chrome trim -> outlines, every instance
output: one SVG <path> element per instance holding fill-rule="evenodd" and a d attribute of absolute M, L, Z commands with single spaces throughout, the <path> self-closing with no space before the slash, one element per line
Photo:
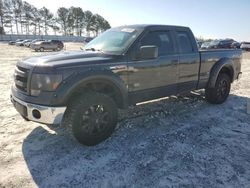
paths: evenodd
<path fill-rule="evenodd" d="M 54 107 L 44 106 L 28 103 L 25 102 L 13 96 L 11 96 L 11 101 L 13 100 L 27 107 L 27 112 L 28 116 L 26 118 L 32 121 L 33 121 L 46 124 L 60 124 L 62 120 L 66 107 Z M 33 118 L 32 111 L 36 109 L 41 113 L 41 118 L 38 119 L 34 117 Z"/>

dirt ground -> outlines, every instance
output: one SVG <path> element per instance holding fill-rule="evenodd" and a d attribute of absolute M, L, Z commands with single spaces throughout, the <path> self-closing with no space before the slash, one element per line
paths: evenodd
<path fill-rule="evenodd" d="M 247 114 L 247 102 L 250 98 L 250 53 L 245 53 L 242 66 L 243 75 L 241 80 L 234 83 L 229 99 L 223 105 L 212 105 L 205 102 L 203 91 L 193 92 L 185 96 L 164 98 L 155 102 L 142 104 L 120 113 L 118 128 L 110 139 L 94 147 L 86 147 L 79 144 L 72 138 L 68 136 L 60 126 L 49 127 L 41 124 L 24 121 L 12 106 L 9 98 L 15 63 L 22 58 L 39 54 L 26 48 L 9 46 L 5 43 L 0 43 L 0 87 L 1 91 L 0 98 L 0 187 L 108 187 L 228 187 L 250 187 L 250 114 Z M 78 50 L 81 44 L 67 43 L 66 50 Z"/>

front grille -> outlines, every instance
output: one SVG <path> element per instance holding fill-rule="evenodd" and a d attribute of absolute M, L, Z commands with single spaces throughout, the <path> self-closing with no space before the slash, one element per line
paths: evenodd
<path fill-rule="evenodd" d="M 28 86 L 27 82 L 28 82 L 29 69 L 24 68 L 19 66 L 16 66 L 14 75 L 14 79 L 16 88 L 17 88 L 22 91 L 25 92 L 27 92 L 27 84 Z"/>

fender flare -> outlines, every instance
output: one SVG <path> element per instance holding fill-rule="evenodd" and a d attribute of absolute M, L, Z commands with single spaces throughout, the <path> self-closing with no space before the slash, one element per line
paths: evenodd
<path fill-rule="evenodd" d="M 208 88 L 212 88 L 215 87 L 216 81 L 221 70 L 226 67 L 227 68 L 230 70 L 231 78 L 233 82 L 234 78 L 234 74 L 235 70 L 234 69 L 234 65 L 233 61 L 227 58 L 222 58 L 222 59 L 218 61 L 218 62 L 214 64 L 210 72 L 209 81 L 207 86 Z"/>
<path fill-rule="evenodd" d="M 122 79 L 111 71 L 107 70 L 89 70 L 91 71 L 77 72 L 74 73 L 69 77 L 60 85 L 55 94 L 55 100 L 60 100 L 55 103 L 61 103 L 65 105 L 73 94 L 80 88 L 81 88 L 85 85 L 92 82 L 98 81 L 109 84 L 110 85 L 115 88 L 115 90 L 120 93 L 119 94 L 121 97 L 121 106 L 122 108 L 126 108 L 128 104 L 128 91 L 126 85 Z"/>

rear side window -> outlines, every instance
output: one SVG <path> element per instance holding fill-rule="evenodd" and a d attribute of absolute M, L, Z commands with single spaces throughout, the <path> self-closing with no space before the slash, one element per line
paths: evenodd
<path fill-rule="evenodd" d="M 141 46 L 153 45 L 158 47 L 158 50 L 159 56 L 163 56 L 169 54 L 173 54 L 175 51 L 173 41 L 169 31 L 154 31 L 156 32 L 151 32 L 146 35 L 141 41 Z"/>
<path fill-rule="evenodd" d="M 193 52 L 193 49 L 191 41 L 188 33 L 186 32 L 177 32 L 177 38 L 179 46 L 181 53 L 189 53 Z"/>

